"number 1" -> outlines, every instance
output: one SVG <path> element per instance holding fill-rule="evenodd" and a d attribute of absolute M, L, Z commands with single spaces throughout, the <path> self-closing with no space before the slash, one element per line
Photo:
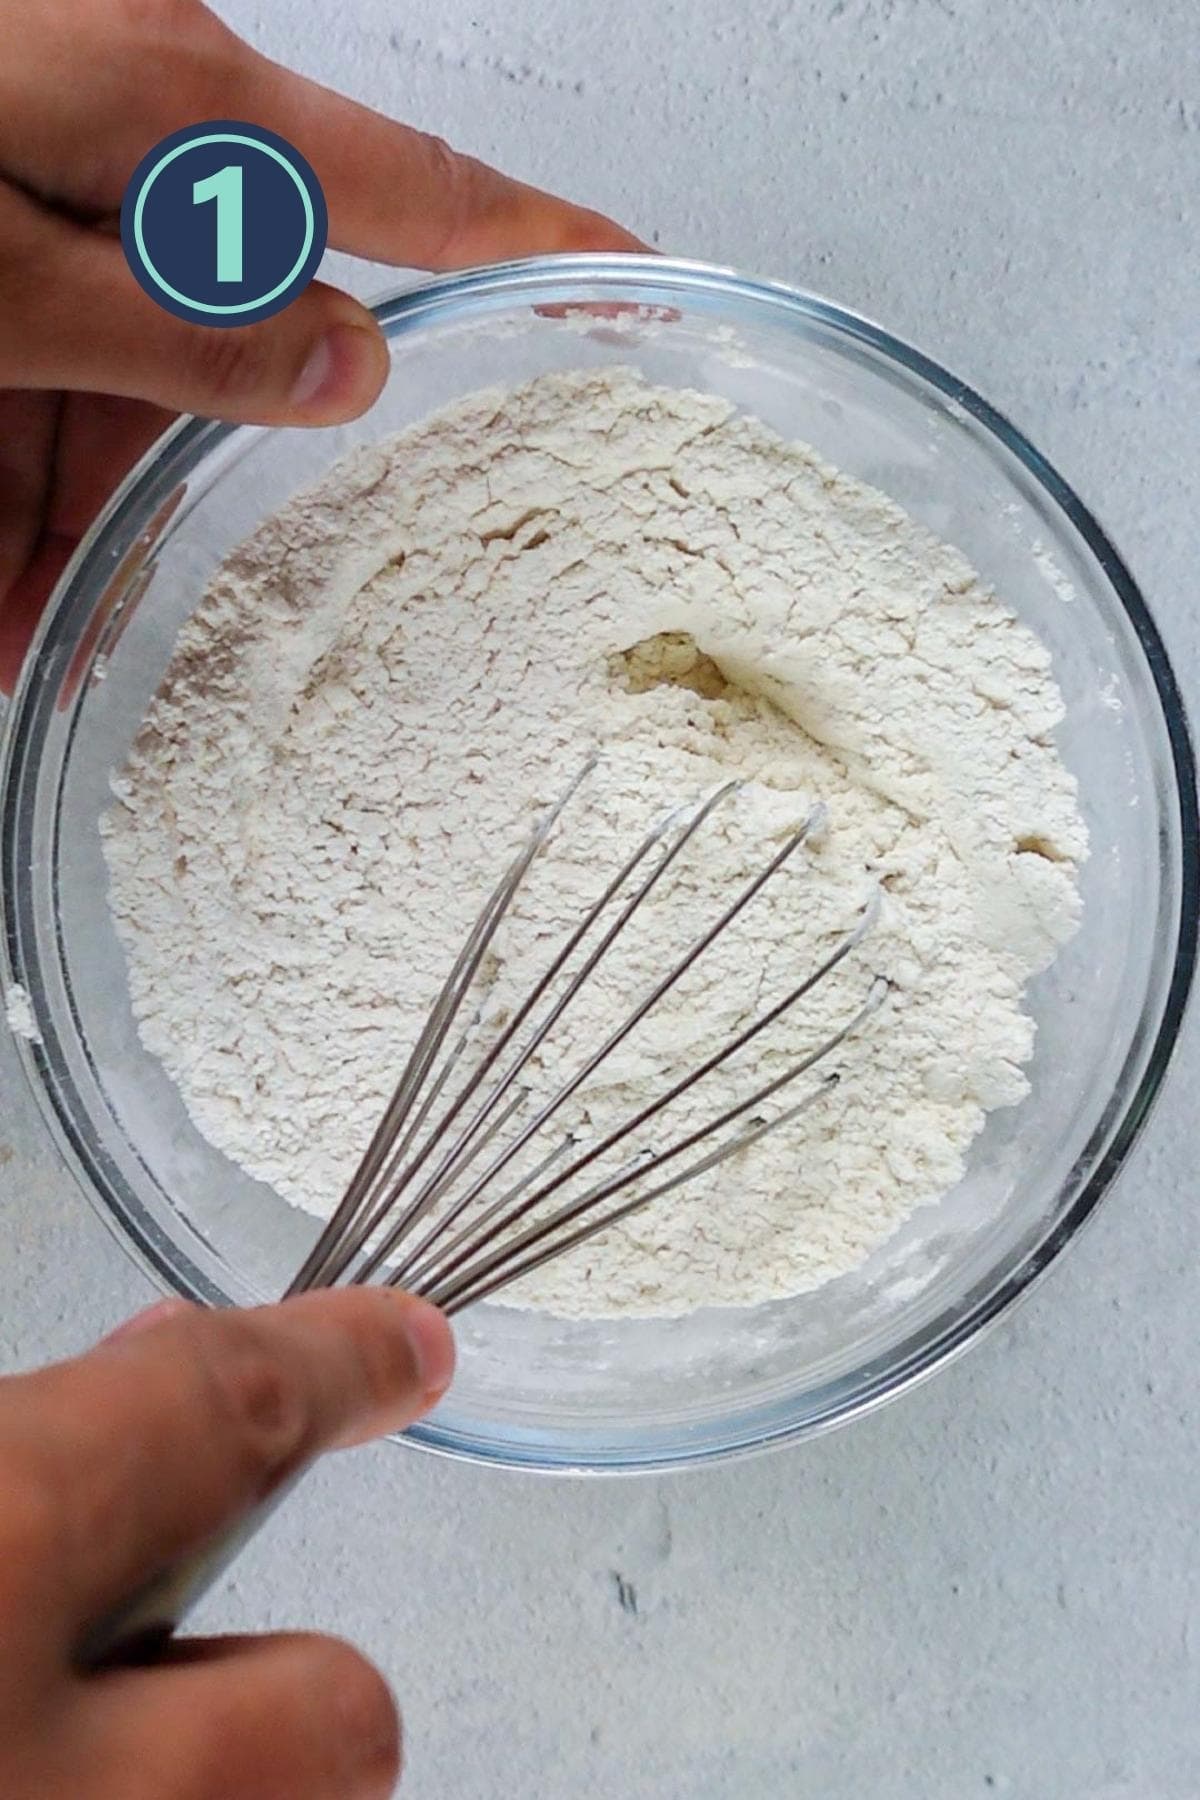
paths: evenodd
<path fill-rule="evenodd" d="M 240 282 L 243 278 L 243 171 L 241 165 L 227 165 L 208 177 L 193 183 L 193 202 L 198 205 L 213 198 L 216 202 L 216 257 L 218 282 Z"/>

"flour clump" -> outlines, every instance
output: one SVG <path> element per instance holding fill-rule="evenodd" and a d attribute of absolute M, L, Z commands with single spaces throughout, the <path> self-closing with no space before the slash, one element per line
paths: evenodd
<path fill-rule="evenodd" d="M 681 1126 L 769 1079 L 858 1004 L 875 970 L 892 982 L 885 1016 L 840 1054 L 837 1098 L 511 1290 L 511 1301 L 570 1314 L 669 1313 L 798 1293 L 856 1266 L 913 1212 L 953 1187 L 988 1110 L 1021 1101 L 1033 1034 L 1022 991 L 1075 928 L 1085 828 L 1053 735 L 1063 711 L 1047 652 L 962 559 L 883 496 L 711 395 L 660 387 L 617 369 L 546 375 L 517 390 L 476 393 L 386 443 L 353 453 L 227 557 L 188 624 L 122 774 L 104 827 L 112 900 L 140 1030 L 210 1141 L 289 1200 L 320 1215 L 332 1210 L 481 901 L 539 813 L 599 749 L 585 804 L 518 901 L 487 971 L 497 1017 L 529 981 L 657 813 L 737 776 L 745 787 L 717 813 L 592 1000 L 566 1018 L 543 1059 L 545 1076 L 579 1063 L 611 1020 L 819 802 L 830 823 L 579 1098 L 575 1128 L 602 1133 L 668 1068 L 739 1029 L 852 926 L 872 888 L 883 897 L 878 928 L 794 1019 L 680 1113 Z"/>

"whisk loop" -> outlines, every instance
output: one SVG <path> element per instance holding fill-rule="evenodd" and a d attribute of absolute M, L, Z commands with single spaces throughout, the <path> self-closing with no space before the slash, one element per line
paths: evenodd
<path fill-rule="evenodd" d="M 697 803 L 672 809 L 654 824 L 599 893 L 518 1006 L 472 1066 L 467 1067 L 480 1010 L 442 1055 L 501 923 L 568 804 L 597 763 L 594 756 L 542 819 L 487 899 L 424 1024 L 385 1112 L 346 1192 L 288 1291 L 375 1278 L 428 1297 L 451 1314 L 494 1294 L 795 1120 L 837 1085 L 838 1073 L 825 1074 L 798 1102 L 764 1119 L 759 1110 L 855 1034 L 886 997 L 889 983 L 875 975 L 854 1015 L 779 1075 L 660 1149 L 641 1149 L 612 1173 L 602 1176 L 593 1167 L 767 1031 L 862 943 L 879 913 L 879 890 L 869 893 L 858 919 L 820 964 L 752 1021 L 614 1127 L 586 1146 L 569 1134 L 520 1174 L 512 1165 L 803 845 L 825 829 L 826 809 L 818 805 L 590 1054 L 543 1100 L 521 1078 L 620 935 L 706 823 L 744 784 L 730 780 Z M 446 1100 L 453 1076 L 466 1068 L 460 1087 Z M 582 1191 L 566 1192 L 590 1171 Z"/>

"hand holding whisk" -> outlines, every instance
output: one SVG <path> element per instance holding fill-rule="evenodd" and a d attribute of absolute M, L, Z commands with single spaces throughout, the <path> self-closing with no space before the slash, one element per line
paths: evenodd
<path fill-rule="evenodd" d="M 373 1281 L 407 1289 L 453 1314 L 502 1290 L 786 1126 L 837 1085 L 839 1073 L 823 1069 L 797 1100 L 764 1118 L 763 1108 L 829 1059 L 884 1001 L 889 982 L 875 974 L 850 1015 L 780 1073 L 664 1142 L 638 1146 L 639 1135 L 801 1003 L 861 944 L 878 916 L 878 892 L 873 890 L 845 934 L 821 960 L 761 1012 L 590 1143 L 568 1134 L 543 1154 L 539 1147 L 553 1121 L 794 856 L 825 827 L 824 808 L 816 807 L 591 1051 L 542 1098 L 521 1082 L 617 940 L 712 816 L 743 784 L 729 781 L 696 805 L 674 809 L 655 824 L 616 870 L 496 1035 L 478 1051 L 478 1018 L 461 1025 L 490 949 L 525 879 L 594 765 L 594 759 L 541 821 L 487 899 L 426 1019 L 382 1119 L 336 1211 L 286 1292 Z M 103 1662 L 133 1636 L 166 1635 L 257 1527 L 258 1515 L 199 1561 L 177 1571 L 96 1633 L 89 1659 Z M 601 1173 L 606 1158 L 633 1150 L 613 1172 Z"/>

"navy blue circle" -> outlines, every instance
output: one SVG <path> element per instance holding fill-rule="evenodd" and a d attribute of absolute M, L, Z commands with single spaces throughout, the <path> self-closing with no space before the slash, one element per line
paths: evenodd
<path fill-rule="evenodd" d="M 323 192 L 311 165 L 288 141 L 260 126 L 236 120 L 215 120 L 191 126 L 164 138 L 140 161 L 125 191 L 121 212 L 121 241 L 132 272 L 146 293 L 173 315 L 196 323 L 224 327 L 248 324 L 272 316 L 291 302 L 312 280 L 326 247 L 328 224 Z M 240 280 L 218 280 L 216 200 L 195 201 L 193 186 L 230 165 L 241 169 Z M 309 228 L 300 183 L 311 206 L 311 241 L 304 250 Z"/>

